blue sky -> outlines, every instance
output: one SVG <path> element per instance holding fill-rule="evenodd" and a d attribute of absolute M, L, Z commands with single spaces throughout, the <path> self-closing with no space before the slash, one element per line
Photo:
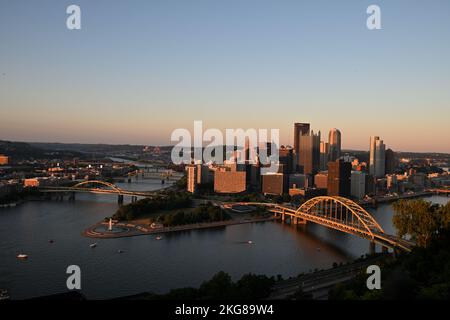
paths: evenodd
<path fill-rule="evenodd" d="M 0 0 L 0 139 L 38 141 L 169 144 L 171 131 L 177 128 L 192 128 L 194 120 L 203 120 L 205 127 L 223 128 L 280 128 L 282 143 L 292 143 L 293 122 L 310 122 L 314 130 L 321 130 L 326 141 L 329 128 L 341 129 L 344 148 L 368 149 L 369 135 L 378 135 L 394 150 L 450 152 L 450 61 L 450 1 L 363 1 L 204 0 L 126 1 L 56 1 Z M 71 4 L 80 5 L 82 14 L 82 30 L 69 31 L 66 27 L 66 7 Z M 372 3 L 381 7 L 382 30 L 369 31 L 366 27 L 366 9 Z"/>

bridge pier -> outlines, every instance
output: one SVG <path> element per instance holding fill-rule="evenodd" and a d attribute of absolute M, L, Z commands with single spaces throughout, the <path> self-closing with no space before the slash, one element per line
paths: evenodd
<path fill-rule="evenodd" d="M 133 203 L 137 202 L 137 196 L 132 196 L 131 199 L 132 204 Z"/>
<path fill-rule="evenodd" d="M 376 252 L 376 245 L 374 241 L 370 241 L 369 247 L 369 251 L 370 255 L 374 255 Z"/>
<path fill-rule="evenodd" d="M 387 254 L 388 252 L 388 247 L 384 246 L 382 246 L 382 252 L 383 254 Z"/>
<path fill-rule="evenodd" d="M 118 204 L 121 205 L 123 204 L 124 200 L 124 196 L 119 194 L 118 197 Z"/>
<path fill-rule="evenodd" d="M 285 213 L 283 212 L 281 216 L 282 220 L 281 218 L 282 222 L 285 222 Z"/>
<path fill-rule="evenodd" d="M 75 192 L 71 192 L 69 195 L 69 201 L 75 201 Z"/>

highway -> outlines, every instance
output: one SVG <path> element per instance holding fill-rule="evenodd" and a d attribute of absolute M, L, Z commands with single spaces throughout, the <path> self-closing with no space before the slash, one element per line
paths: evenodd
<path fill-rule="evenodd" d="M 276 283 L 271 294 L 268 299 L 273 300 L 285 299 L 294 294 L 300 287 L 304 293 L 311 293 L 314 300 L 315 299 L 328 299 L 328 291 L 336 284 L 348 281 L 356 276 L 369 265 L 375 264 L 385 256 L 380 255 L 370 259 L 345 265 L 330 269 L 315 272 L 304 275 L 298 277 L 280 281 Z"/>

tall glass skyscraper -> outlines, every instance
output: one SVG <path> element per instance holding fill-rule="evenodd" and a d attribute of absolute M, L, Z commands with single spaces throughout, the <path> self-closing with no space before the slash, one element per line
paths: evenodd
<path fill-rule="evenodd" d="M 380 178 L 385 176 L 385 145 L 381 139 L 377 136 L 372 136 L 370 139 L 370 146 L 369 169 L 369 173 L 375 177 Z"/>
<path fill-rule="evenodd" d="M 334 161 L 338 159 L 341 155 L 341 133 L 338 129 L 334 128 L 329 131 L 329 149 L 330 161 Z"/>

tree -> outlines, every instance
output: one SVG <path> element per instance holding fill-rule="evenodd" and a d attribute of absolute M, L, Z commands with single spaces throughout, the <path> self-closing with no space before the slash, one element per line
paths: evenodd
<path fill-rule="evenodd" d="M 393 217 L 393 223 L 398 231 L 398 235 L 402 237 L 409 234 L 413 240 L 421 247 L 426 247 L 429 243 L 433 234 L 437 233 L 441 226 L 441 215 L 439 211 L 443 211 L 440 206 L 431 204 L 432 203 L 419 198 L 418 200 L 401 200 L 393 204 L 393 206 L 395 213 Z"/>
<path fill-rule="evenodd" d="M 230 275 L 222 271 L 221 271 L 214 275 L 212 279 L 203 283 L 200 287 L 200 291 L 203 297 L 210 299 L 228 299 L 233 297 L 233 283 L 231 279 Z"/>

